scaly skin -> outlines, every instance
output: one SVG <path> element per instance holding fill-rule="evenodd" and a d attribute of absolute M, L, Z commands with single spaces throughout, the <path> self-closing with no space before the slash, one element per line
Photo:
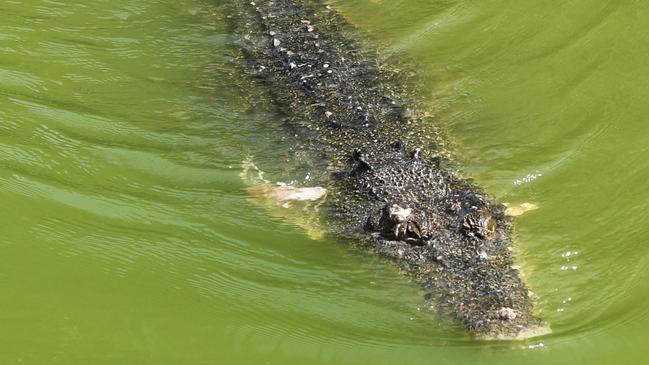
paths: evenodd
<path fill-rule="evenodd" d="M 475 337 L 504 339 L 523 338 L 545 333 L 549 330 L 540 319 L 533 315 L 527 288 L 513 268 L 511 224 L 503 206 L 492 201 L 479 187 L 460 177 L 449 160 L 444 144 L 432 121 L 421 112 L 400 83 L 398 72 L 377 66 L 376 57 L 362 47 L 347 22 L 331 8 L 316 0 L 257 0 L 237 2 L 232 19 L 249 67 L 248 73 L 267 87 L 276 105 L 286 116 L 286 126 L 296 138 L 296 150 L 307 151 L 313 159 L 328 167 L 319 177 L 319 182 L 327 186 L 328 193 L 324 211 L 332 232 L 368 246 L 373 250 L 393 259 L 425 289 L 427 300 L 444 317 L 462 324 Z"/>

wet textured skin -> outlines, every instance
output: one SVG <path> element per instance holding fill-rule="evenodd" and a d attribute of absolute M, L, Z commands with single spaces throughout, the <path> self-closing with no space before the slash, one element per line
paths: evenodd
<path fill-rule="evenodd" d="M 396 71 L 378 65 L 375 56 L 359 43 L 349 25 L 340 15 L 320 1 L 294 0 L 236 2 L 231 18 L 245 55 L 248 73 L 267 87 L 275 103 L 285 116 L 287 130 L 296 137 L 297 148 L 317 161 L 325 161 L 327 169 L 316 181 L 327 186 L 328 192 L 325 212 L 333 233 L 349 238 L 393 259 L 424 288 L 429 303 L 444 317 L 462 324 L 467 331 L 478 338 L 523 338 L 548 332 L 545 324 L 533 314 L 528 290 L 513 265 L 511 224 L 503 206 L 492 201 L 480 188 L 458 176 L 432 120 L 419 111 L 415 101 L 403 87 Z"/>

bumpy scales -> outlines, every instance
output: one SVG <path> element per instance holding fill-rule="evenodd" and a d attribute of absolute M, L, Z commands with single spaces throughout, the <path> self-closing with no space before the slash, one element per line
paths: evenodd
<path fill-rule="evenodd" d="M 237 3 L 233 24 L 241 39 L 251 74 L 267 86 L 276 104 L 286 116 L 286 126 L 296 138 L 297 147 L 327 162 L 328 171 L 319 181 L 328 188 L 326 213 L 334 233 L 362 242 L 374 250 L 393 259 L 425 288 L 430 304 L 444 317 L 459 322 L 472 334 L 482 338 L 517 338 L 542 333 L 546 328 L 541 320 L 533 315 L 527 289 L 512 266 L 511 225 L 502 205 L 492 202 L 481 189 L 458 176 L 430 119 L 417 110 L 417 105 L 400 86 L 398 72 L 379 67 L 375 56 L 366 50 L 352 34 L 351 27 L 339 14 L 319 1 L 295 0 L 258 0 Z"/>

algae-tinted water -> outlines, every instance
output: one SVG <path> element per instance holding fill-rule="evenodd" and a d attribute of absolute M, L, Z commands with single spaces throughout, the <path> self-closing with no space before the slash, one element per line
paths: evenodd
<path fill-rule="evenodd" d="M 387 263 L 332 240 L 315 240 L 292 220 L 283 219 L 250 202 L 239 176 L 241 161 L 250 156 L 271 176 L 280 176 L 290 161 L 279 117 L 263 104 L 264 92 L 236 89 L 240 76 L 230 61 L 233 43 L 221 4 L 215 1 L 101 1 L 85 2 L 3 1 L 0 5 L 0 362 L 6 364 L 248 364 L 252 363 L 311 364 L 435 363 L 440 364 L 520 364 L 643 363 L 649 338 L 647 228 L 649 131 L 646 126 L 649 67 L 647 63 L 649 9 L 642 2 L 524 2 L 338 1 L 332 3 L 375 44 L 382 58 L 409 58 L 416 66 L 423 102 L 449 135 L 467 173 L 503 202 L 538 204 L 539 208 L 516 220 L 522 270 L 540 302 L 536 306 L 555 331 L 552 335 L 520 343 L 475 343 L 422 307 L 422 292 Z"/>

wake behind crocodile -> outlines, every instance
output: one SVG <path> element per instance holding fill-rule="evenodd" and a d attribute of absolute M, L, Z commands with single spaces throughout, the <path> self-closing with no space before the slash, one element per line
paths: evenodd
<path fill-rule="evenodd" d="M 534 314 L 530 292 L 513 266 L 512 222 L 503 205 L 497 203 L 480 188 L 459 174 L 434 121 L 404 87 L 398 70 L 378 64 L 377 58 L 359 40 L 352 26 L 332 8 L 317 0 L 262 0 L 253 2 L 237 1 L 231 16 L 234 32 L 238 34 L 246 65 L 244 70 L 267 91 L 283 116 L 287 135 L 295 140 L 294 151 L 312 158 L 314 167 L 322 173 L 315 175 L 312 187 L 281 186 L 265 190 L 285 204 L 292 200 L 322 199 L 320 210 L 328 233 L 347 238 L 391 259 L 408 273 L 425 290 L 427 302 L 445 319 L 459 323 L 472 335 L 481 338 L 516 339 L 548 333 L 549 327 Z"/>

